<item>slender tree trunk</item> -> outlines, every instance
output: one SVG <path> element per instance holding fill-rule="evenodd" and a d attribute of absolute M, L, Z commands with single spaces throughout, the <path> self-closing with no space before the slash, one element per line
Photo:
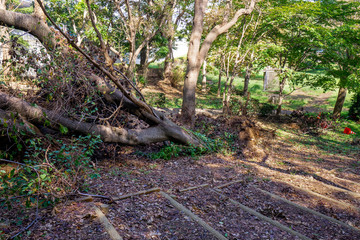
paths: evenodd
<path fill-rule="evenodd" d="M 223 113 L 225 114 L 229 114 L 231 113 L 229 104 L 231 97 L 233 86 L 233 82 L 235 77 L 235 73 L 233 76 L 232 74 L 229 85 L 227 89 L 225 104 L 226 109 L 223 109 Z"/>
<path fill-rule="evenodd" d="M 336 118 L 340 118 L 342 109 L 344 104 L 347 93 L 347 88 L 341 87 L 339 89 L 337 100 L 334 107 L 333 113 L 333 117 Z"/>
<path fill-rule="evenodd" d="M 253 64 L 249 63 L 246 68 L 244 79 L 244 83 L 243 96 L 246 96 L 248 92 L 249 82 L 251 77 L 252 69 L 252 65 Z"/>
<path fill-rule="evenodd" d="M 168 51 L 169 51 L 166 57 L 164 63 L 165 61 L 164 68 L 164 76 L 165 80 L 171 81 L 173 72 L 173 63 L 174 61 L 172 47 L 173 49 L 173 36 L 170 36 L 168 39 Z"/>
<path fill-rule="evenodd" d="M 147 43 L 146 47 L 143 48 L 140 53 L 140 65 L 139 74 L 144 78 L 145 82 L 147 78 L 149 57 L 149 44 Z"/>
<path fill-rule="evenodd" d="M 227 90 L 229 86 L 228 85 L 230 76 L 228 75 L 228 71 L 227 73 L 226 80 L 225 82 L 223 94 L 222 100 L 223 108 L 223 113 L 226 114 L 228 113 L 228 103 L 227 105 L 226 98 Z"/>
<path fill-rule="evenodd" d="M 194 16 L 192 33 L 191 33 L 188 52 L 187 59 L 187 71 L 184 83 L 183 93 L 183 97 L 182 110 L 181 114 L 184 124 L 188 125 L 193 126 L 195 121 L 196 91 L 196 87 L 199 74 L 202 63 L 202 59 L 200 57 L 200 43 L 203 30 L 203 21 L 206 8 L 208 0 L 195 0 L 195 12 Z"/>
<path fill-rule="evenodd" d="M 206 59 L 203 64 L 202 75 L 202 92 L 206 92 L 206 80 L 207 82 L 206 75 L 206 66 L 207 64 Z"/>
<path fill-rule="evenodd" d="M 219 71 L 218 82 L 217 97 L 220 97 L 221 93 L 221 79 L 223 70 L 223 66 L 222 63 Z"/>
<path fill-rule="evenodd" d="M 276 112 L 276 114 L 277 116 L 281 114 L 282 109 L 283 95 L 283 91 L 285 87 L 286 79 L 286 77 L 282 77 L 284 78 L 280 81 L 279 85 L 278 106 Z"/>

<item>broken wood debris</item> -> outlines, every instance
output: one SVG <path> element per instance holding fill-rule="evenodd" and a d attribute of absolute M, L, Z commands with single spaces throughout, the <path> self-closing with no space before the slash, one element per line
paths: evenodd
<path fill-rule="evenodd" d="M 360 230 L 345 223 L 331 217 L 330 217 L 318 212 L 303 206 L 299 205 L 298 204 L 293 202 L 274 194 L 256 187 L 257 186 L 253 186 L 255 189 L 265 194 L 270 196 L 275 199 L 280 200 L 288 204 L 298 208 L 302 210 L 318 216 L 328 220 L 329 221 L 333 222 L 350 229 L 354 231 L 360 232 Z"/>
<path fill-rule="evenodd" d="M 179 210 L 181 211 L 192 219 L 203 227 L 207 230 L 214 236 L 219 239 L 224 240 L 228 239 L 226 238 L 219 232 L 213 228 L 204 221 L 199 217 L 193 213 L 188 209 L 179 203 L 171 197 L 166 193 L 162 191 L 160 191 L 160 194 L 165 198 L 170 201 L 171 204 Z"/>
<path fill-rule="evenodd" d="M 215 193 L 227 199 L 233 204 L 237 206 L 244 211 L 245 211 L 259 218 L 260 219 L 265 221 L 279 228 L 280 229 L 285 231 L 304 240 L 311 240 L 311 239 L 300 233 L 293 230 L 286 226 L 282 224 L 277 221 L 273 220 L 270 218 L 265 216 L 246 206 L 237 201 L 234 200 L 228 197 L 221 193 L 221 190 L 218 189 L 210 190 Z"/>
<path fill-rule="evenodd" d="M 123 239 L 119 234 L 114 227 L 106 217 L 102 211 L 97 207 L 94 204 L 93 207 L 95 211 L 96 216 L 98 220 L 103 226 L 109 235 L 112 240 L 123 240 Z"/>
<path fill-rule="evenodd" d="M 135 196 L 137 196 L 151 193 L 156 192 L 158 192 L 162 189 L 158 188 L 151 188 L 151 189 L 139 191 L 137 192 L 124 195 L 117 197 L 113 197 L 112 200 L 115 201 L 121 200 Z"/>

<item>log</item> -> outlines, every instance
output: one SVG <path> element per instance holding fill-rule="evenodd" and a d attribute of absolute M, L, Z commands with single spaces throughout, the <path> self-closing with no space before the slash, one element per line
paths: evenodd
<path fill-rule="evenodd" d="M 219 232 L 213 228 L 204 221 L 201 218 L 194 214 L 188 209 L 179 203 L 167 194 L 165 192 L 161 191 L 160 194 L 169 201 L 170 201 L 171 204 L 179 210 L 188 216 L 207 230 L 214 236 L 218 239 L 225 240 L 227 239 Z"/>
<path fill-rule="evenodd" d="M 147 194 L 155 192 L 158 192 L 162 189 L 158 188 L 151 188 L 151 189 L 139 191 L 137 192 L 124 195 L 117 197 L 112 198 L 113 201 L 123 200 L 124 199 L 136 196 Z"/>
<path fill-rule="evenodd" d="M 345 223 L 341 221 L 335 219 L 331 217 L 327 216 L 323 214 L 308 208 L 297 204 L 293 202 L 274 194 L 256 187 L 257 186 L 252 186 L 252 187 L 261 192 L 272 197 L 273 198 L 284 202 L 288 204 L 315 215 L 342 226 L 350 229 L 357 232 L 360 232 L 360 230 Z"/>
<path fill-rule="evenodd" d="M 106 217 L 101 210 L 94 205 L 93 206 L 94 210 L 98 220 L 103 226 L 109 235 L 112 240 L 123 240 L 123 239 L 119 234 L 114 227 Z"/>
<path fill-rule="evenodd" d="M 44 109 L 38 106 L 32 106 L 27 102 L 18 98 L 9 95 L 3 92 L 0 92 L 0 109 L 9 109 L 17 112 L 23 117 L 29 121 L 42 124 L 47 120 L 54 124 L 60 124 L 76 132 L 87 134 L 99 135 L 104 142 L 109 142 L 120 143 L 130 145 L 146 144 L 165 141 L 172 140 L 186 144 L 191 143 L 196 141 L 194 137 L 193 139 L 189 134 L 185 133 L 186 131 L 177 126 L 177 128 L 182 129 L 176 132 L 173 127 L 164 123 L 161 123 L 155 126 L 144 129 L 128 129 L 117 127 L 106 126 L 102 125 L 76 121 L 59 115 L 58 113 Z M 169 128 L 173 129 L 170 132 Z"/>
<path fill-rule="evenodd" d="M 232 199 L 227 197 L 221 193 L 220 194 L 220 190 L 212 190 L 212 192 L 214 192 L 223 197 L 228 199 L 231 203 L 237 206 L 244 211 L 249 213 L 257 217 L 262 220 L 263 220 L 277 227 L 282 230 L 287 232 L 304 240 L 311 240 L 311 239 L 300 233 L 295 231 L 284 225 L 263 215 L 248 207 Z"/>

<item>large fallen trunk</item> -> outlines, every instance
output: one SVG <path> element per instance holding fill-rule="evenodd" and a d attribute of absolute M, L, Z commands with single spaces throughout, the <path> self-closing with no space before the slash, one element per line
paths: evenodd
<path fill-rule="evenodd" d="M 146 129 L 128 129 L 117 127 L 110 127 L 102 125 L 76 121 L 59 115 L 59 114 L 42 108 L 38 106 L 32 106 L 27 102 L 18 98 L 14 97 L 0 91 L 0 108 L 12 111 L 15 111 L 28 121 L 37 124 L 44 124 L 46 120 L 54 124 L 59 124 L 79 133 L 100 135 L 104 142 L 114 142 L 132 145 L 145 144 L 170 140 L 184 144 L 192 143 L 196 145 L 196 141 L 184 130 L 174 124 L 176 126 L 170 126 L 164 122 L 160 122 L 153 126 Z"/>

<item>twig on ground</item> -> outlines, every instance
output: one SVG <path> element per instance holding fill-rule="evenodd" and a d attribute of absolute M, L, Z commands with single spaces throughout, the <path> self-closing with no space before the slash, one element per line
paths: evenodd
<path fill-rule="evenodd" d="M 116 201 L 121 200 L 135 196 L 146 194 L 152 193 L 154 192 L 158 192 L 162 189 L 158 188 L 151 188 L 153 189 L 144 190 L 137 192 L 124 195 L 118 197 L 114 197 L 113 196 L 112 201 Z"/>

